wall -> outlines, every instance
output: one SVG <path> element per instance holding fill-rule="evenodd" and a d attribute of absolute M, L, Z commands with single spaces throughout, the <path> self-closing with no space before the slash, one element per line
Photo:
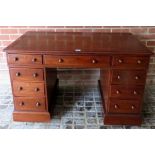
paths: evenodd
<path fill-rule="evenodd" d="M 30 30 L 39 31 L 46 30 L 56 32 L 112 32 L 130 32 L 137 36 L 139 40 L 149 48 L 155 53 L 155 25 L 154 27 L 144 26 L 146 27 L 138 26 L 133 26 L 135 27 L 129 26 L 76 26 L 26 26 L 0 26 L 0 71 L 7 71 L 8 69 L 6 63 L 6 58 L 4 53 L 2 53 L 2 50 L 13 41 L 19 37 L 25 32 Z M 87 83 L 94 84 L 98 78 L 99 76 L 99 71 L 96 69 L 92 70 L 80 70 L 78 69 L 70 70 L 66 69 L 68 70 L 59 70 L 59 77 L 63 80 L 67 80 L 68 78 L 69 84 L 71 84 L 75 82 L 75 81 L 80 83 L 82 81 L 86 81 L 87 79 Z M 147 84 L 153 86 L 155 86 L 155 56 L 152 56 L 150 62 L 149 69 L 147 77 Z"/>

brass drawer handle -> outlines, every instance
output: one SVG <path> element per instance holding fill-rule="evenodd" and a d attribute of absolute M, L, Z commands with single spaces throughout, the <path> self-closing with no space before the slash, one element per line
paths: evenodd
<path fill-rule="evenodd" d="M 92 61 L 93 64 L 97 63 L 97 62 L 94 58 Z"/>
<path fill-rule="evenodd" d="M 18 77 L 21 75 L 20 72 L 17 72 L 16 75 Z"/>
<path fill-rule="evenodd" d="M 33 89 L 36 91 L 34 92 L 37 92 L 41 89 L 38 88 Z"/>
<path fill-rule="evenodd" d="M 24 102 L 22 102 L 18 105 L 23 106 L 24 106 Z"/>
<path fill-rule="evenodd" d="M 37 73 L 33 73 L 33 77 L 37 77 L 39 75 Z"/>
<path fill-rule="evenodd" d="M 42 106 L 41 105 L 38 101 L 36 104 L 36 107 Z"/>
<path fill-rule="evenodd" d="M 19 91 L 23 90 L 23 87 L 20 86 L 18 89 Z"/>
<path fill-rule="evenodd" d="M 137 92 L 135 90 L 133 91 L 134 95 L 137 95 Z"/>
<path fill-rule="evenodd" d="M 114 106 L 115 109 L 118 109 L 119 107 L 116 103 Z"/>
<path fill-rule="evenodd" d="M 137 64 L 141 64 L 141 60 L 137 60 Z"/>
<path fill-rule="evenodd" d="M 63 62 L 63 59 L 60 59 L 58 60 L 60 64 L 61 63 Z"/>
<path fill-rule="evenodd" d="M 118 90 L 117 89 L 116 94 L 120 94 L 120 91 Z"/>
<path fill-rule="evenodd" d="M 38 60 L 36 58 L 32 58 L 32 62 L 36 62 Z"/>
<path fill-rule="evenodd" d="M 20 58 L 16 57 L 15 56 L 14 61 L 18 61 L 19 59 Z"/>
<path fill-rule="evenodd" d="M 135 79 L 138 80 L 139 78 L 139 76 L 135 76 Z"/>
<path fill-rule="evenodd" d="M 120 75 L 119 76 L 118 74 L 117 79 L 120 79 Z"/>
<path fill-rule="evenodd" d="M 131 109 L 134 110 L 135 108 L 134 104 L 133 106 L 132 104 Z"/>
<path fill-rule="evenodd" d="M 123 60 L 121 59 L 118 60 L 119 63 L 123 63 Z"/>

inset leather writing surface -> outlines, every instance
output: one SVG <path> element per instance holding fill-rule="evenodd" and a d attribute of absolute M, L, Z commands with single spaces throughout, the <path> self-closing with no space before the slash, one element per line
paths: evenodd
<path fill-rule="evenodd" d="M 68 32 L 70 33 L 60 32 L 27 32 L 22 36 L 6 48 L 3 50 L 11 53 L 15 51 L 17 52 L 24 53 L 25 51 L 29 53 L 30 52 L 48 52 L 54 54 L 80 54 L 94 53 L 103 54 L 107 53 L 120 54 L 151 54 L 151 52 L 132 35 L 129 33 L 82 33 L 78 32 L 76 33 Z"/>

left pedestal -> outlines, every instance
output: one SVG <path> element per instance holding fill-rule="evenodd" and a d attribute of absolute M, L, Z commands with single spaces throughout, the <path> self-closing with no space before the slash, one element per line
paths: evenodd
<path fill-rule="evenodd" d="M 8 54 L 8 61 L 11 80 L 12 89 L 14 102 L 14 106 L 13 119 L 15 121 L 20 121 L 25 122 L 23 121 L 32 122 L 46 122 L 50 121 L 50 114 L 49 110 L 47 93 L 46 78 L 46 69 L 41 66 L 42 62 L 42 56 L 40 55 L 18 54 Z"/>

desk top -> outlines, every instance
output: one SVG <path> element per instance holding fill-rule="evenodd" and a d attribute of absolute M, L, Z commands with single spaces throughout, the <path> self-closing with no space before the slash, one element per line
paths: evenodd
<path fill-rule="evenodd" d="M 147 54 L 149 55 L 153 53 L 147 48 L 134 36 L 130 33 L 97 33 L 91 32 L 93 33 L 87 32 L 50 32 L 46 31 L 42 32 L 36 32 L 30 31 L 28 32 L 27 32 L 7 47 L 3 50 L 9 53 L 41 53 L 60 54 L 68 55 L 67 54 L 71 55 L 82 54 L 136 54 Z"/>

